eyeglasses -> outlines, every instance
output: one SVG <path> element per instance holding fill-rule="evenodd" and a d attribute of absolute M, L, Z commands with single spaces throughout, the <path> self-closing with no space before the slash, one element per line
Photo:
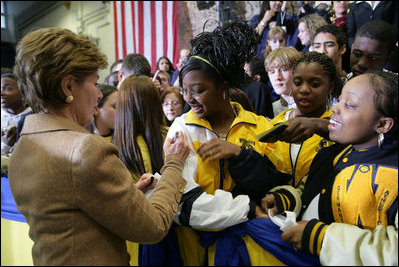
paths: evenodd
<path fill-rule="evenodd" d="M 168 101 L 170 102 L 166 102 L 162 103 L 162 106 L 166 107 L 170 105 L 173 106 L 177 106 L 181 104 L 180 102 L 176 101 Z"/>
<path fill-rule="evenodd" d="M 197 100 L 201 98 L 202 93 L 195 92 L 191 91 L 188 91 L 188 90 L 184 88 L 180 88 L 179 90 L 181 94 L 182 94 L 184 98 L 185 97 L 188 95 L 193 98 Z"/>

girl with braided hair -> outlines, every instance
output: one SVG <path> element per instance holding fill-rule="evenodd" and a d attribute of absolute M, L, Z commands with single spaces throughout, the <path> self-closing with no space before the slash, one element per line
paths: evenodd
<path fill-rule="evenodd" d="M 240 185 L 234 182 L 229 171 L 230 160 L 240 161 L 240 150 L 246 150 L 251 151 L 259 157 L 264 157 L 273 150 L 273 144 L 262 143 L 254 136 L 272 127 L 266 118 L 245 110 L 237 102 L 230 102 L 229 88 L 241 88 L 241 82 L 245 80 L 244 63 L 250 60 L 253 55 L 255 46 L 258 42 L 258 35 L 246 22 L 236 21 L 217 28 L 212 32 L 204 32 L 195 37 L 191 42 L 191 49 L 188 60 L 182 68 L 179 75 L 180 82 L 183 86 L 181 93 L 192 110 L 175 119 L 168 132 L 168 137 L 172 137 L 178 131 L 183 131 L 187 136 L 190 147 L 190 154 L 183 169 L 183 175 L 187 181 L 175 220 L 178 225 L 176 229 L 180 252 L 184 265 L 190 265 L 219 264 L 217 257 L 219 253 L 216 249 L 218 237 L 226 233 L 230 227 L 240 224 L 256 217 L 266 218 L 266 214 L 256 204 L 256 197 L 260 200 L 265 194 L 252 197 L 242 193 L 246 190 Z M 278 172 L 269 160 L 269 165 L 263 166 L 264 174 L 268 176 L 259 186 L 266 190 L 288 181 L 292 176 Z M 228 149 L 223 149 L 218 143 L 224 143 Z"/>
<path fill-rule="evenodd" d="M 294 128 L 298 126 L 296 123 L 291 123 L 293 119 L 302 117 L 315 119 L 316 122 L 328 125 L 328 119 L 331 114 L 332 99 L 339 96 L 342 86 L 342 82 L 337 73 L 334 62 L 326 55 L 315 52 L 304 52 L 293 67 L 293 96 L 296 104 L 296 108 L 287 109 L 275 117 L 271 122 L 274 124 L 282 122 L 290 122 L 289 128 Z M 270 158 L 275 165 L 277 169 L 285 173 L 291 173 L 294 179 L 290 182 L 294 187 L 298 186 L 302 178 L 306 175 L 309 170 L 310 165 L 315 155 L 322 147 L 332 145 L 327 136 L 320 136 L 318 132 L 305 140 L 298 142 L 294 140 L 287 141 L 282 133 L 281 141 L 276 142 L 276 148 Z"/>

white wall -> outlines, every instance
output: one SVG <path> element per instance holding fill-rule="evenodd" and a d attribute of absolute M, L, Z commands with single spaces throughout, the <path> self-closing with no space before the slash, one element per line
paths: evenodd
<path fill-rule="evenodd" d="M 57 27 L 69 29 L 76 33 L 82 33 L 98 41 L 98 45 L 102 52 L 107 56 L 108 62 L 108 68 L 99 71 L 100 81 L 102 83 L 109 72 L 109 67 L 115 60 L 115 45 L 113 3 L 108 1 L 70 1 L 70 5 L 69 10 L 66 6 L 61 5 L 27 27 L 22 30 L 22 36 L 36 29 L 51 27 Z"/>

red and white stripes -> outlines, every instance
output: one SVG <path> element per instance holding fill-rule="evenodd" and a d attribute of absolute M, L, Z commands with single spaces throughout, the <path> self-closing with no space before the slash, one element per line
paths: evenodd
<path fill-rule="evenodd" d="M 156 63 L 159 57 L 166 56 L 171 60 L 174 65 L 178 62 L 179 57 L 177 17 L 177 1 L 114 1 L 115 36 L 116 60 L 124 58 L 127 54 L 134 53 L 138 53 L 144 55 L 148 60 L 152 67 L 152 72 L 154 72 L 156 67 Z"/>

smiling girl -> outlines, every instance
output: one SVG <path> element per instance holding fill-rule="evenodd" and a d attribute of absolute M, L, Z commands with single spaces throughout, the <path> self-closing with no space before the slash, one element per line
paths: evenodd
<path fill-rule="evenodd" d="M 290 243 L 297 249 L 318 256 L 322 265 L 348 266 L 375 265 L 394 266 L 398 264 L 398 208 L 397 204 L 398 186 L 398 78 L 396 74 L 381 72 L 374 72 L 357 76 L 346 84 L 337 104 L 332 109 L 331 122 L 328 127 L 331 139 L 337 143 L 320 151 L 316 156 L 310 168 L 309 174 L 303 191 L 295 206 L 302 207 L 297 225 L 282 234 L 282 239 Z M 268 194 L 264 201 L 264 209 L 272 208 L 278 213 L 282 212 L 280 201 Z M 284 197 L 292 198 L 285 190 Z M 287 210 L 294 210 L 288 205 Z"/>

